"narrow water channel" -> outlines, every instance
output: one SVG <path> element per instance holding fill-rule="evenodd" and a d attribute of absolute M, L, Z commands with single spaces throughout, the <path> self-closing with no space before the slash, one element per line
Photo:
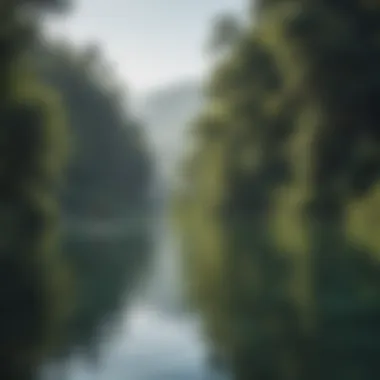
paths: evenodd
<path fill-rule="evenodd" d="M 212 372 L 207 365 L 207 348 L 202 336 L 200 326 L 200 319 L 193 313 L 186 312 L 182 291 L 181 274 L 177 249 L 167 216 L 161 215 L 156 219 L 155 244 L 156 250 L 155 259 L 145 282 L 136 293 L 132 306 L 128 308 L 123 325 L 115 338 L 105 346 L 100 364 L 96 369 L 85 364 L 79 359 L 75 359 L 65 369 L 64 374 L 60 373 L 59 380 L 214 380 L 225 379 L 220 375 Z M 55 380 L 59 378 L 49 370 L 43 380 Z"/>

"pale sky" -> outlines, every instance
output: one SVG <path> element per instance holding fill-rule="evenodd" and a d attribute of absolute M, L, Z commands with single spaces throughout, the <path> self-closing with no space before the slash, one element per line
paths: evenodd
<path fill-rule="evenodd" d="M 132 92 L 141 94 L 155 88 L 170 84 L 178 80 L 188 79 L 192 77 L 198 77 L 204 73 L 207 66 L 207 60 L 204 54 L 204 47 L 210 28 L 210 22 L 215 14 L 224 10 L 241 11 L 244 7 L 247 0 L 73 0 L 77 4 L 75 10 L 66 20 L 52 23 L 51 29 L 56 33 L 63 35 L 78 43 L 86 41 L 98 41 L 107 55 L 115 64 L 117 71 L 128 85 Z"/>

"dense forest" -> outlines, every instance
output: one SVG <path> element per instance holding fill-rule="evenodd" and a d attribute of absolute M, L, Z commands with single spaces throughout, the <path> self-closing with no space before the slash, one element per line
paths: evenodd
<path fill-rule="evenodd" d="M 380 274 L 378 226 L 380 155 L 378 126 L 380 115 L 377 105 L 380 94 L 380 4 L 374 1 L 342 0 L 251 0 L 246 22 L 227 14 L 218 20 L 208 47 L 216 62 L 205 88 L 205 105 L 191 127 L 191 150 L 183 161 L 181 185 L 174 196 L 176 225 L 180 237 L 190 301 L 201 313 L 204 333 L 210 343 L 211 356 L 230 369 L 234 380 L 374 380 L 380 377 L 378 358 L 380 351 Z M 2 158 L 0 169 L 0 251 L 1 325 L 0 379 L 35 380 L 40 366 L 52 359 L 63 363 L 78 352 L 95 361 L 105 335 L 116 330 L 133 291 L 152 255 L 152 204 L 151 189 L 155 168 L 142 124 L 132 115 L 125 95 L 100 49 L 94 45 L 78 48 L 69 42 L 46 40 L 40 19 L 53 13 L 66 14 L 72 4 L 65 0 L 9 0 L 0 2 L 0 138 Z"/>
<path fill-rule="evenodd" d="M 6 379 L 31 379 L 36 367 L 59 336 L 64 316 L 68 310 L 66 301 L 69 288 L 64 261 L 59 252 L 56 236 L 58 231 L 58 204 L 57 191 L 59 181 L 62 177 L 65 154 L 65 127 L 64 110 L 55 92 L 42 84 L 32 70 L 26 51 L 35 38 L 37 26 L 32 17 L 27 17 L 31 9 L 27 5 L 34 7 L 37 13 L 55 10 L 56 2 L 31 1 L 27 2 L 7 1 L 0 4 L 1 94 L 1 138 L 2 150 L 1 189 L 0 201 L 2 210 L 1 215 L 1 301 L 2 305 L 1 322 L 2 348 L 0 358 L 0 377 Z"/>
<path fill-rule="evenodd" d="M 125 98 L 123 89 L 118 87 L 118 79 L 113 77 L 112 67 L 102 55 L 100 48 L 92 44 L 78 49 L 64 41 L 47 43 L 43 38 L 35 50 L 36 59 L 42 79 L 47 83 L 58 90 L 66 107 L 71 139 L 71 160 L 68 170 L 68 182 L 62 199 L 69 214 L 85 214 L 102 217 L 120 212 L 120 207 L 129 210 L 135 206 L 137 212 L 146 205 L 152 169 L 150 157 L 143 130 L 138 120 L 132 116 L 127 108 L 128 102 Z"/>
<path fill-rule="evenodd" d="M 378 62 L 380 58 L 380 7 L 376 2 L 331 0 L 308 0 L 278 1 L 252 1 L 250 21 L 239 25 L 230 17 L 219 23 L 213 47 L 219 51 L 215 69 L 206 87 L 207 104 L 192 129 L 194 149 L 184 162 L 182 186 L 176 197 L 176 216 L 182 241 L 189 292 L 204 318 L 204 328 L 216 355 L 229 365 L 236 380 L 376 379 L 380 375 L 377 363 L 380 347 L 378 320 L 380 313 L 378 210 L 379 137 L 378 126 L 380 116 L 377 105 L 380 94 Z"/>
<path fill-rule="evenodd" d="M 102 340 L 102 331 L 123 309 L 127 294 L 147 266 L 151 251 L 151 232 L 148 225 L 152 209 L 150 196 L 153 174 L 152 160 L 139 122 L 129 114 L 124 103 L 123 95 L 115 85 L 116 80 L 112 78 L 112 71 L 107 72 L 107 67 L 97 47 L 92 45 L 78 50 L 68 43 L 38 44 L 34 54 L 41 78 L 59 92 L 66 111 L 70 141 L 70 152 L 66 180 L 61 193 L 63 232 L 63 252 L 76 271 L 76 283 L 77 309 L 70 325 L 71 336 L 67 348 L 86 349 L 92 358 L 98 347 L 96 340 Z M 102 229 L 104 237 L 96 229 L 96 222 L 103 222 Z"/>
<path fill-rule="evenodd" d="M 46 43 L 40 21 L 42 15 L 67 12 L 71 5 L 61 0 L 11 0 L 0 4 L 1 93 L 1 125 L 2 161 L 0 194 L 2 235 L 1 240 L 1 326 L 2 348 L 0 356 L 0 378 L 12 380 L 33 380 L 39 365 L 56 356 L 63 360 L 80 350 L 90 354 L 93 359 L 102 338 L 102 332 L 115 326 L 132 289 L 143 272 L 151 253 L 151 233 L 148 227 L 151 215 L 150 189 L 154 167 L 140 122 L 131 116 L 122 93 L 114 84 L 117 83 L 101 54 L 93 45 L 79 50 L 67 43 L 53 42 Z M 100 234 L 96 227 L 99 222 L 107 233 Z"/>

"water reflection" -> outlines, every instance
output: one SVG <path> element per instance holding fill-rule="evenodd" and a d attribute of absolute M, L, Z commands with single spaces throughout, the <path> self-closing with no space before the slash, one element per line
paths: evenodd
<path fill-rule="evenodd" d="M 130 379 L 142 380 L 165 379 L 187 379 L 196 380 L 204 379 L 204 368 L 205 346 L 199 333 L 198 324 L 195 318 L 185 316 L 181 317 L 171 315 L 145 305 L 136 305 L 132 310 L 122 338 L 115 346 L 111 353 L 105 361 L 105 365 L 100 378 L 118 380 L 124 379 L 127 374 Z"/>
<path fill-rule="evenodd" d="M 127 322 L 120 331 L 114 342 L 104 347 L 104 355 L 98 368 L 86 365 L 78 359 L 71 362 L 64 372 L 60 374 L 60 380 L 186 380 L 201 380 L 222 379 L 222 376 L 212 372 L 207 366 L 205 361 L 206 355 L 206 347 L 199 330 L 199 321 L 194 315 L 180 314 L 172 315 L 145 304 L 136 305 L 130 310 Z M 57 379 L 56 375 L 51 372 L 45 379 Z"/>
<path fill-rule="evenodd" d="M 111 341 L 104 346 L 99 365 L 95 367 L 84 363 L 78 358 L 72 361 L 64 370 L 55 368 L 47 368 L 42 380 L 179 380 L 225 380 L 222 376 L 211 371 L 206 363 L 207 351 L 207 346 L 201 335 L 200 321 L 195 314 L 186 313 L 183 307 L 181 276 L 176 245 L 166 215 L 155 220 L 156 239 L 156 259 L 152 264 L 151 270 L 147 277 L 149 280 L 138 290 L 133 306 L 128 308 L 123 325 Z"/>

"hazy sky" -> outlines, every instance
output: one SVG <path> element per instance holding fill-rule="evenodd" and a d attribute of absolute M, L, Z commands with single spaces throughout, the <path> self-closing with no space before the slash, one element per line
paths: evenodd
<path fill-rule="evenodd" d="M 203 49 L 210 27 L 210 21 L 217 12 L 225 10 L 240 11 L 244 6 L 245 0 L 74 0 L 77 5 L 73 14 L 62 22 L 54 22 L 52 28 L 55 33 L 63 34 L 77 42 L 92 40 L 99 41 L 104 50 L 115 64 L 117 70 L 127 82 L 132 91 L 142 93 L 165 84 L 169 84 L 177 80 L 198 76 L 204 71 L 206 64 Z"/>

